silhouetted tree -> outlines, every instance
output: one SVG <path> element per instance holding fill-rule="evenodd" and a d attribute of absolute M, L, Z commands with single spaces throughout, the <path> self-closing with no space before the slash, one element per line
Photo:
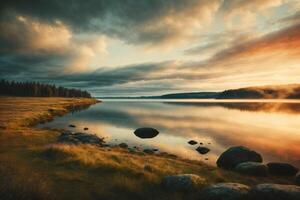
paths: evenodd
<path fill-rule="evenodd" d="M 10 96 L 22 96 L 43 97 L 78 97 L 91 98 L 91 94 L 86 91 L 81 90 L 77 89 L 70 89 L 62 87 L 57 87 L 54 85 L 38 83 L 39 82 L 18 82 L 2 80 L 0 82 L 0 95 L 5 96 L 3 95 Z"/>

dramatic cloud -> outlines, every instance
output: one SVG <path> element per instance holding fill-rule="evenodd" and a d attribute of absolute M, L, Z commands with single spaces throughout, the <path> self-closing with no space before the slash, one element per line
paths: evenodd
<path fill-rule="evenodd" d="M 300 47 L 299 2 L 292 0 L 147 0 L 140 1 L 134 0 L 91 0 L 87 1 L 73 0 L 58 1 L 32 0 L 23 1 L 11 0 L 5 0 L 0 3 L 0 76 L 13 80 L 34 80 L 87 89 L 94 94 L 119 95 L 141 95 L 158 94 L 170 92 L 222 90 L 227 88 L 266 84 L 276 84 L 297 82 L 300 76 L 299 61 Z"/>
<path fill-rule="evenodd" d="M 221 1 L 219 0 L 189 0 L 185 1 L 179 0 L 142 0 L 144 1 L 128 0 L 123 1 L 117 0 L 93 0 L 87 1 L 73 0 L 57 1 L 59 0 L 49 1 L 45 0 L 39 1 L 32 0 L 26 1 L 12 1 L 10 0 L 1 2 L 2 11 L 9 12 L 7 11 L 15 12 L 20 15 L 35 17 L 47 22 L 54 23 L 58 20 L 62 21 L 70 26 L 76 32 L 88 31 L 93 32 L 100 32 L 115 37 L 121 38 L 131 43 L 154 43 L 178 40 L 183 37 L 192 35 L 191 29 L 199 28 L 210 22 L 214 12 L 216 12 Z"/>
<path fill-rule="evenodd" d="M 54 24 L 48 24 L 42 23 L 36 20 L 32 20 L 21 16 L 15 16 L 4 20 L 0 21 L 0 30 L 1 28 L 0 37 L 0 52 L 5 53 L 33 54 L 56 53 L 63 53 L 69 45 L 72 36 L 70 31 L 62 24 L 58 22 Z"/>

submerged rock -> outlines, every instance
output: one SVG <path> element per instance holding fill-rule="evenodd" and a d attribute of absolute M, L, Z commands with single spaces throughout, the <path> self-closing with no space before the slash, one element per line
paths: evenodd
<path fill-rule="evenodd" d="M 167 190 L 172 191 L 176 191 L 176 192 L 180 191 L 183 192 L 192 191 L 196 189 L 197 189 L 197 187 L 204 185 L 205 181 L 205 179 L 197 175 L 193 174 L 178 174 L 180 175 L 175 175 L 167 176 L 163 178 L 161 183 L 163 187 Z"/>
<path fill-rule="evenodd" d="M 197 151 L 201 154 L 206 154 L 211 150 L 205 147 L 200 147 L 200 146 L 195 150 Z"/>
<path fill-rule="evenodd" d="M 138 137 L 143 139 L 152 138 L 156 137 L 159 133 L 159 131 L 153 128 L 147 127 L 143 127 L 145 128 L 139 128 L 134 131 L 134 134 Z"/>
<path fill-rule="evenodd" d="M 75 125 L 71 124 L 70 123 L 69 127 L 73 128 L 77 127 Z"/>
<path fill-rule="evenodd" d="M 120 142 L 119 147 L 124 148 L 128 148 L 128 144 L 124 143 L 121 143 Z"/>
<path fill-rule="evenodd" d="M 217 161 L 217 166 L 221 168 L 233 170 L 238 165 L 241 163 L 248 162 L 262 162 L 263 160 L 261 155 L 254 151 L 242 146 L 235 146 L 237 147 L 232 147 L 227 150 L 221 154 Z"/>
<path fill-rule="evenodd" d="M 294 166 L 287 163 L 282 163 L 270 162 L 272 163 L 268 163 L 267 165 L 269 169 L 269 173 L 272 175 L 287 176 L 292 176 L 296 175 L 299 170 L 298 168 L 294 167 Z"/>
<path fill-rule="evenodd" d="M 250 188 L 248 186 L 238 183 L 218 183 L 220 184 L 213 185 L 206 188 L 200 193 L 200 198 L 198 199 L 205 200 L 244 200 Z"/>
<path fill-rule="evenodd" d="M 257 200 L 255 199 L 261 200 L 259 199 L 268 200 L 299 200 L 300 198 L 300 188 L 299 186 L 291 185 L 269 184 L 259 184 L 251 189 L 249 193 L 248 198 L 252 200 L 252 199 Z"/>
<path fill-rule="evenodd" d="M 93 144 L 100 145 L 104 143 L 105 143 L 103 139 L 104 138 L 99 138 L 97 135 L 84 133 L 79 133 L 81 132 L 75 133 L 67 132 L 63 132 L 58 138 L 58 142 L 64 143 L 75 144 L 81 144 L 79 143 L 88 144 Z"/>
<path fill-rule="evenodd" d="M 198 143 L 194 140 L 190 140 L 188 143 L 188 144 L 193 145 L 197 144 Z"/>
<path fill-rule="evenodd" d="M 154 154 L 156 152 L 152 150 L 154 149 L 144 149 L 143 152 L 149 154 Z"/>
<path fill-rule="evenodd" d="M 243 162 L 245 163 L 241 163 L 235 168 L 235 172 L 236 171 L 242 174 L 256 176 L 267 176 L 268 174 L 268 167 L 265 165 L 261 163 L 255 162 Z"/>

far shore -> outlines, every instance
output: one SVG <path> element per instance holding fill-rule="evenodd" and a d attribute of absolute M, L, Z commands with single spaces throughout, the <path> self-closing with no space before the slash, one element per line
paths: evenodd
<path fill-rule="evenodd" d="M 129 149 L 118 147 L 104 147 L 83 144 L 73 145 L 57 143 L 57 139 L 63 130 L 40 129 L 35 127 L 38 123 L 44 123 L 52 120 L 56 116 L 61 116 L 73 110 L 91 106 L 102 101 L 92 98 L 76 98 L 0 97 L 0 177 L 0 197 L 12 197 L 11 199 L 93 199 L 114 199 L 121 196 L 125 199 L 193 199 L 197 194 L 188 194 L 188 198 L 185 193 L 171 193 L 162 189 L 160 183 L 162 178 L 167 175 L 182 174 L 197 174 L 205 179 L 205 184 L 200 187 L 222 182 L 237 182 L 251 186 L 261 183 L 293 184 L 293 178 L 281 177 L 258 177 L 246 176 L 214 167 L 199 161 L 188 160 L 168 155 L 155 155 L 144 153 L 132 153 Z"/>

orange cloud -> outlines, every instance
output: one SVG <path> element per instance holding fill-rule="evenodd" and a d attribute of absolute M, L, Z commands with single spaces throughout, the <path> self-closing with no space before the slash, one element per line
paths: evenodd
<path fill-rule="evenodd" d="M 52 24 L 41 23 L 41 22 L 23 16 L 19 16 L 14 19 L 7 21 L 2 21 L 0 24 L 1 33 L 0 34 L 0 40 L 5 41 L 6 45 L 5 51 L 12 51 L 26 54 L 27 53 L 34 53 L 36 54 L 57 52 L 62 53 L 67 49 L 70 44 L 72 34 L 68 28 L 63 24 L 59 22 Z"/>

